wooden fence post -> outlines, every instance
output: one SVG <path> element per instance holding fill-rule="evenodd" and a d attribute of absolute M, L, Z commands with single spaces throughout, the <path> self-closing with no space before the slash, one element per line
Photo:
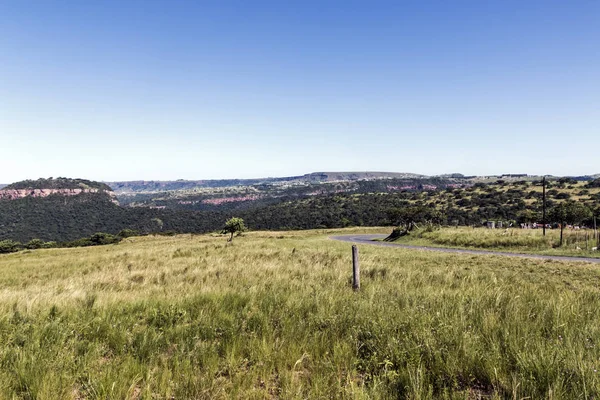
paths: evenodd
<path fill-rule="evenodd" d="M 353 274 L 352 287 L 355 291 L 360 289 L 360 278 L 359 255 L 358 248 L 355 244 L 352 247 L 352 252 Z"/>
<path fill-rule="evenodd" d="M 588 249 L 588 245 L 589 233 L 586 227 L 585 234 L 585 240 L 586 252 Z"/>

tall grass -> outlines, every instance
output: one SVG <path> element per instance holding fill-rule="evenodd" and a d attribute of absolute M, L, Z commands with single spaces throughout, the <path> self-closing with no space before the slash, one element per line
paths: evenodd
<path fill-rule="evenodd" d="M 444 245 L 489 248 L 499 247 L 506 248 L 514 248 L 545 249 L 550 248 L 558 242 L 558 236 L 552 231 L 548 231 L 547 236 L 543 236 L 541 230 L 535 230 L 513 229 L 505 230 L 501 229 L 471 228 L 444 228 L 428 232 L 424 232 L 421 237 L 428 239 L 435 243 Z"/>
<path fill-rule="evenodd" d="M 361 246 L 362 290 L 354 293 L 350 287 L 350 250 L 347 244 L 327 240 L 325 232 L 251 233 L 227 245 L 223 237 L 199 236 L 132 238 L 118 245 L 97 248 L 39 250 L 0 257 L 0 398 L 217 398 L 450 398 L 595 398 L 599 397 L 600 324 L 595 317 L 600 301 L 600 276 L 598 268 L 585 264 L 432 253 Z"/>
<path fill-rule="evenodd" d="M 559 247 L 560 239 L 560 231 L 556 229 L 547 229 L 547 235 L 543 236 L 541 228 L 537 230 L 517 229 L 494 229 L 459 227 L 455 228 L 427 229 L 413 232 L 409 236 L 402 238 L 402 242 L 412 242 L 418 244 L 432 244 L 455 247 L 496 249 L 540 252 L 551 251 L 558 254 L 577 255 L 600 255 L 600 253 L 591 250 L 598 245 L 592 230 L 565 230 L 563 247 Z"/>

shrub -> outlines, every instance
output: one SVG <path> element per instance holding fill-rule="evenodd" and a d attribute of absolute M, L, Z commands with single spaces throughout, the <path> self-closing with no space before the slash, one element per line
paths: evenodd
<path fill-rule="evenodd" d="M 121 237 L 106 233 L 96 233 L 88 238 L 84 238 L 69 242 L 65 243 L 63 247 L 84 247 L 101 245 L 114 244 L 119 243 L 122 239 Z"/>
<path fill-rule="evenodd" d="M 39 239 L 33 239 L 23 246 L 25 247 L 25 248 L 30 250 L 43 248 L 45 244 L 43 240 Z"/>
<path fill-rule="evenodd" d="M 599 178 L 590 182 L 585 186 L 588 188 L 600 188 L 600 178 Z"/>
<path fill-rule="evenodd" d="M 0 254 L 17 252 L 23 248 L 21 243 L 13 241 L 14 240 L 3 240 L 5 241 L 0 241 Z"/>
<path fill-rule="evenodd" d="M 125 238 L 137 236 L 139 236 L 141 235 L 139 231 L 131 229 L 123 229 L 116 235 L 119 237 L 124 239 Z"/>
<path fill-rule="evenodd" d="M 119 237 L 111 234 L 105 233 L 95 233 L 90 237 L 90 241 L 95 245 L 102 245 L 119 243 L 119 242 L 123 239 Z"/>

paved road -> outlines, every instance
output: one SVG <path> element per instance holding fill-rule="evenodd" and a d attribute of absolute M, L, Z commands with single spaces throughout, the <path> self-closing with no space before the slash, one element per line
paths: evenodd
<path fill-rule="evenodd" d="M 459 249 L 421 246 L 409 245 L 376 241 L 372 241 L 375 239 L 384 239 L 387 235 L 381 234 L 367 234 L 357 235 L 352 235 L 330 236 L 331 239 L 340 241 L 388 247 L 397 247 L 409 249 L 432 251 L 448 253 L 470 254 L 481 255 L 489 255 L 514 257 L 540 259 L 544 260 L 567 261 L 571 262 L 576 261 L 594 263 L 600 263 L 600 258 L 573 257 L 567 256 L 552 256 L 529 254 L 481 250 L 467 250 Z"/>

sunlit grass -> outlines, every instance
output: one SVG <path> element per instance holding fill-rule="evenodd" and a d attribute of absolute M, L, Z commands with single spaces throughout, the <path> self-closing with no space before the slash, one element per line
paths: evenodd
<path fill-rule="evenodd" d="M 600 276 L 598 268 L 587 264 L 442 254 L 361 245 L 362 289 L 357 293 L 350 290 L 350 244 L 329 240 L 325 231 L 300 232 L 250 233 L 227 246 L 225 237 L 193 236 L 130 238 L 120 244 L 95 248 L 39 250 L 0 256 L 0 398 L 412 398 L 596 398 L 600 392 L 598 373 L 600 326 L 596 316 L 600 301 Z"/>
<path fill-rule="evenodd" d="M 476 248 L 507 251 L 530 252 L 542 254 L 596 257 L 600 257 L 600 252 L 593 249 L 597 246 L 593 230 L 565 230 L 563 247 L 559 247 L 560 237 L 560 229 L 548 229 L 545 237 L 541 229 L 491 229 L 466 227 L 446 228 L 427 230 L 416 230 L 409 235 L 401 238 L 398 242 L 419 245 L 434 245 L 464 248 Z"/>

